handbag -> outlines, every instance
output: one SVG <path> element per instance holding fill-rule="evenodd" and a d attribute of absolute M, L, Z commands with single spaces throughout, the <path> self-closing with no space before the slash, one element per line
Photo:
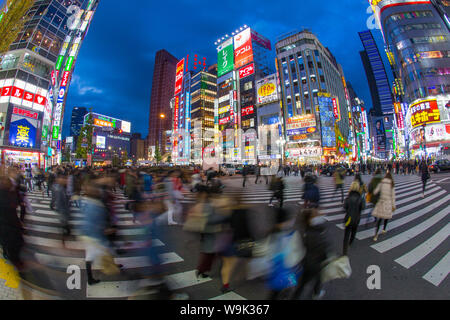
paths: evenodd
<path fill-rule="evenodd" d="M 371 203 L 372 198 L 372 194 L 371 193 L 367 193 L 366 197 L 366 201 L 367 203 Z"/>
<path fill-rule="evenodd" d="M 337 279 L 342 279 L 347 278 L 347 279 L 351 276 L 352 272 L 348 256 L 342 256 L 334 260 L 333 258 L 329 263 L 325 263 L 325 267 L 321 270 L 321 282 L 324 283 Z"/>

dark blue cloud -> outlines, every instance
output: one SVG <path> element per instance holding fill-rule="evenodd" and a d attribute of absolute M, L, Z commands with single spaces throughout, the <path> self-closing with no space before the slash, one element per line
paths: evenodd
<path fill-rule="evenodd" d="M 329 48 L 343 67 L 347 79 L 367 105 L 371 105 L 370 94 L 359 54 L 362 46 L 357 33 L 367 29 L 366 22 L 370 15 L 366 13 L 368 6 L 367 0 L 342 0 L 338 1 L 296 0 L 223 1 L 219 2 L 202 0 L 196 1 L 185 0 L 175 1 L 102 0 L 100 4 L 82 48 L 76 65 L 75 78 L 69 92 L 65 117 L 66 134 L 73 106 L 93 107 L 95 111 L 132 122 L 132 130 L 147 135 L 151 87 L 155 52 L 163 48 L 180 58 L 188 54 L 196 54 L 207 57 L 207 64 L 215 64 L 217 59 L 214 43 L 218 38 L 230 33 L 238 27 L 246 24 L 271 40 L 274 45 L 278 36 L 287 32 L 307 28 L 316 34 L 323 45 Z"/>

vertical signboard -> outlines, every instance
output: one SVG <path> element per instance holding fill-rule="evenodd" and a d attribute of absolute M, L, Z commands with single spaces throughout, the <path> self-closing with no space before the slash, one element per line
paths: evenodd
<path fill-rule="evenodd" d="M 338 98 L 332 98 L 333 108 L 333 112 L 337 123 L 338 122 L 341 120 L 341 116 L 340 111 L 339 102 Z"/>
<path fill-rule="evenodd" d="M 218 52 L 218 77 L 222 77 L 221 76 L 230 72 L 233 71 L 234 67 L 234 59 L 233 44 L 233 40 L 231 37 L 217 48 Z"/>
<path fill-rule="evenodd" d="M 175 91 L 174 95 L 176 96 L 176 95 L 180 94 L 182 90 L 182 86 L 184 71 L 184 65 L 185 59 L 183 58 L 182 60 L 178 62 L 176 69 Z"/>
<path fill-rule="evenodd" d="M 246 29 L 234 37 L 234 46 L 235 50 L 234 54 L 235 62 L 235 68 L 239 68 L 253 61 L 253 53 L 251 36 L 251 32 L 250 28 Z"/>

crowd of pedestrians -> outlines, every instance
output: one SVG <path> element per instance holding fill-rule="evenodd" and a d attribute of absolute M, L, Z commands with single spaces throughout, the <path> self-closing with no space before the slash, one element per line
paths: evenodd
<path fill-rule="evenodd" d="M 427 182 L 430 178 L 427 162 L 409 162 L 372 163 L 350 166 L 340 165 L 334 171 L 335 193 L 342 204 L 342 209 L 345 213 L 342 251 L 336 249 L 328 233 L 326 220 L 321 210 L 321 194 L 318 186 L 319 176 L 326 166 L 281 166 L 275 171 L 266 165 L 255 169 L 255 183 L 266 181 L 267 187 L 272 193 L 269 203 L 270 221 L 263 222 L 252 207 L 243 203 L 241 192 L 223 194 L 225 187 L 215 169 L 187 168 L 76 168 L 69 166 L 56 166 L 44 171 L 30 166 L 2 168 L 0 178 L 0 239 L 3 255 L 20 271 L 28 264 L 21 254 L 25 245 L 24 230 L 27 214 L 33 210 L 26 194 L 34 190 L 50 200 L 49 207 L 57 213 L 62 229 L 62 245 L 75 236 L 70 222 L 74 209 L 81 209 L 82 223 L 76 239 L 84 244 L 86 277 L 88 286 L 97 285 L 102 279 L 93 266 L 100 263 L 103 274 L 110 275 L 123 273 L 123 266 L 114 261 L 124 250 L 117 238 L 120 207 L 129 210 L 133 216 L 133 224 L 140 227 L 144 236 L 142 255 L 149 259 L 152 276 L 158 279 L 159 293 L 168 299 L 178 296 L 165 283 L 164 270 L 160 255 L 160 248 L 152 243 L 152 239 L 164 238 L 175 225 L 198 241 L 197 278 L 210 278 L 214 261 L 220 260 L 221 292 L 226 293 L 232 290 L 231 281 L 239 263 L 248 263 L 249 273 L 263 275 L 270 292 L 269 299 L 286 299 L 319 298 L 323 297 L 324 270 L 340 268 L 343 274 L 349 273 L 348 253 L 357 234 L 362 212 L 369 204 L 373 205 L 372 215 L 376 228 L 373 241 L 377 241 L 382 224 L 381 235 L 387 232 L 388 224 L 396 211 L 394 174 L 419 174 L 423 182 L 423 197 Z M 294 212 L 284 207 L 285 177 L 300 177 L 303 182 L 302 206 Z M 196 193 L 196 203 L 191 207 L 181 204 L 186 192 Z M 348 193 L 344 194 L 344 183 L 350 168 L 354 173 Z M 249 175 L 249 167 L 244 167 L 242 172 L 244 188 Z M 367 186 L 361 177 L 368 172 L 373 176 Z M 313 283 L 313 292 L 304 294 L 307 283 Z M 126 199 L 118 198 L 121 193 Z"/>

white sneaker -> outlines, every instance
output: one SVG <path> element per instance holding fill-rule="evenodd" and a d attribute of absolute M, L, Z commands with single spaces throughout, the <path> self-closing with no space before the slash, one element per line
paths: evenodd
<path fill-rule="evenodd" d="M 373 238 L 373 242 L 374 240 L 375 242 L 378 240 L 378 236 L 376 236 Z"/>
<path fill-rule="evenodd" d="M 267 205 L 270 207 L 274 207 L 274 205 L 272 204 Z"/>

